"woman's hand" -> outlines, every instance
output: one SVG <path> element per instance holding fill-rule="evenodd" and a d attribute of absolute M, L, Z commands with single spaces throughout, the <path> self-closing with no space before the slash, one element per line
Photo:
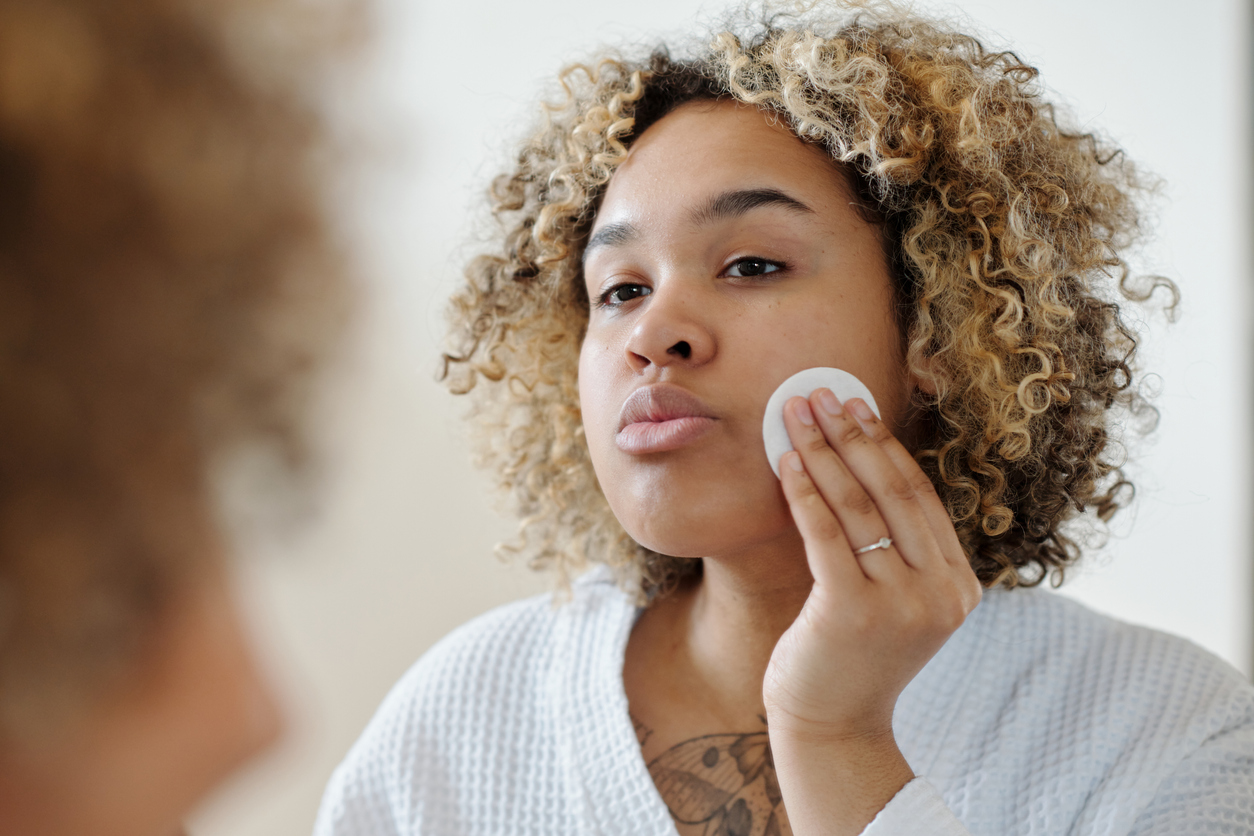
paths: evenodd
<path fill-rule="evenodd" d="M 785 421 L 796 451 L 784 455 L 780 468 L 784 493 L 804 542 L 814 585 L 801 613 L 776 645 L 763 684 L 772 748 L 793 833 L 858 833 L 913 775 L 892 738 L 892 714 L 899 695 L 978 603 L 982 590 L 959 544 L 954 528 L 929 479 L 902 445 L 859 398 L 844 408 L 830 391 L 822 388 L 806 399 L 794 397 L 785 408 Z M 891 546 L 856 552 L 889 537 Z"/>

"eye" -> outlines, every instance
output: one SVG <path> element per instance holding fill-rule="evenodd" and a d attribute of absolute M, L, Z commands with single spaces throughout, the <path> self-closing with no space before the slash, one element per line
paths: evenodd
<path fill-rule="evenodd" d="M 624 283 L 613 287 L 599 297 L 599 305 L 611 307 L 622 305 L 634 299 L 652 294 L 652 289 L 644 285 L 632 283 Z"/>
<path fill-rule="evenodd" d="M 734 277 L 756 277 L 776 272 L 784 268 L 784 264 L 757 257 L 747 257 L 736 260 L 727 270 L 727 275 Z"/>

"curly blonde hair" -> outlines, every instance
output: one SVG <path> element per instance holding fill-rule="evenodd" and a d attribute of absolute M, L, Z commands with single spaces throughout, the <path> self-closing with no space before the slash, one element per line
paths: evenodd
<path fill-rule="evenodd" d="M 696 100 L 736 100 L 774 114 L 854 176 L 864 203 L 882 229 L 895 278 L 909 370 L 934 385 L 935 395 L 915 394 L 920 444 L 916 454 L 936 486 L 983 584 L 1032 585 L 1053 574 L 1056 583 L 1080 551 L 1064 525 L 1087 512 L 1103 523 L 1131 498 L 1110 426 L 1121 413 L 1148 430 L 1157 415 L 1132 386 L 1136 341 L 1118 306 L 1119 299 L 1144 301 L 1161 286 L 1174 298 L 1175 285 L 1157 276 L 1135 282 L 1124 255 L 1141 230 L 1138 203 L 1147 185 L 1119 150 L 1093 134 L 1069 131 L 1042 93 L 1035 70 L 1010 53 L 989 51 L 978 39 L 892 8 L 826 5 L 801 13 L 769 16 L 747 27 L 729 28 L 683 59 L 660 47 L 641 59 L 609 56 L 561 72 L 561 100 L 544 105 L 544 121 L 490 191 L 499 232 L 491 251 L 472 261 L 450 307 L 450 349 L 444 356 L 443 377 L 456 394 L 474 391 L 480 456 L 511 496 L 522 521 L 519 540 L 507 548 L 525 553 L 535 568 L 555 568 L 563 579 L 590 560 L 611 565 L 623 584 L 649 598 L 701 564 L 654 553 L 631 540 L 615 519 L 597 483 L 581 428 L 576 366 L 589 311 L 580 260 L 602 194 L 635 138 L 679 104 Z"/>

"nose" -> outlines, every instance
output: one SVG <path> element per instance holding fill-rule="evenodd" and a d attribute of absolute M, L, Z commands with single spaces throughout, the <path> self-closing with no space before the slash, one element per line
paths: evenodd
<path fill-rule="evenodd" d="M 676 288 L 657 290 L 650 296 L 648 305 L 631 330 L 626 346 L 628 361 L 637 372 L 643 372 L 651 366 L 664 367 L 675 364 L 698 366 L 707 362 L 715 355 L 716 341 L 708 323 L 697 312 L 702 308 Z"/>

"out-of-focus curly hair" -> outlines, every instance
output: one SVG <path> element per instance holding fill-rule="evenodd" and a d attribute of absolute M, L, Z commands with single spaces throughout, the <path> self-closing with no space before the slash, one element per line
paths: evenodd
<path fill-rule="evenodd" d="M 556 568 L 563 577 L 588 560 L 610 564 L 624 583 L 648 598 L 700 564 L 650 552 L 630 539 L 613 516 L 596 482 L 580 424 L 576 363 L 589 312 L 580 258 L 605 186 L 637 137 L 671 109 L 687 101 L 722 99 L 750 104 L 772 113 L 854 175 L 866 206 L 881 226 L 893 270 L 910 371 L 935 383 L 936 396 L 914 395 L 922 440 L 917 455 L 943 498 L 978 577 L 986 585 L 1036 584 L 1052 573 L 1057 581 L 1080 552 L 1063 525 L 1087 510 L 1104 523 L 1131 497 L 1111 423 L 1122 415 L 1146 430 L 1157 416 L 1132 385 L 1136 342 L 1118 307 L 1119 298 L 1143 301 L 1159 286 L 1174 298 L 1175 286 L 1164 279 L 1133 280 L 1124 255 L 1139 233 L 1142 179 L 1120 150 L 1095 135 L 1068 130 L 1038 83 L 1036 70 L 1011 53 L 990 51 L 978 39 L 883 4 L 812 3 L 809 11 L 759 16 L 755 25 L 730 27 L 682 58 L 663 47 L 640 59 L 609 56 L 562 71 L 560 100 L 546 104 L 543 123 L 490 190 L 499 231 L 491 251 L 474 260 L 450 306 L 451 334 L 443 374 L 454 393 L 473 390 L 482 456 L 512 496 L 523 525 L 516 544 L 536 566 Z"/>
<path fill-rule="evenodd" d="M 315 369 L 340 331 L 348 295 L 343 266 L 324 216 L 322 179 L 315 164 L 331 147 L 295 79 L 244 62 L 245 50 L 225 34 L 244 20 L 282 19 L 286 0 L 38 0 L 0 0 L 0 735 L 28 732 L 60 708 L 80 707 L 116 679 L 148 638 L 174 588 L 221 555 L 210 482 L 213 466 L 242 445 L 261 445 L 295 466 L 304 460 L 303 408 Z"/>

